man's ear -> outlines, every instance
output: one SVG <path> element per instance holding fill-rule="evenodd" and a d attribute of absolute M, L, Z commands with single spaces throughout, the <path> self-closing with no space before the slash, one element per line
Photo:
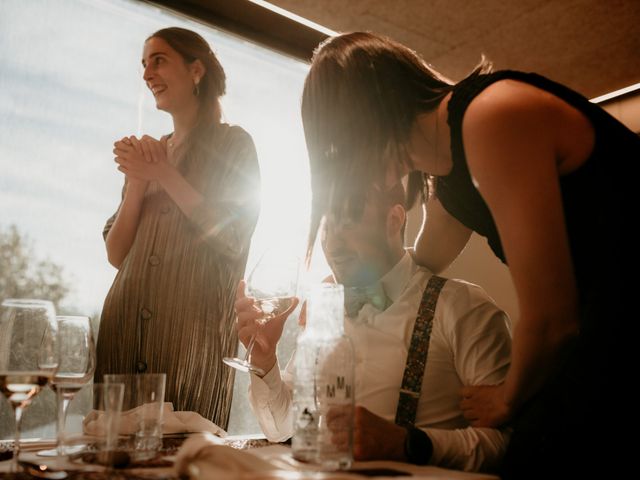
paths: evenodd
<path fill-rule="evenodd" d="M 406 217 L 406 211 L 403 206 L 399 204 L 396 204 L 390 208 L 387 214 L 387 235 L 391 238 L 395 237 L 402 229 L 405 223 Z"/>
<path fill-rule="evenodd" d="M 200 59 L 195 59 L 189 66 L 195 84 L 199 84 L 206 72 L 206 68 Z"/>

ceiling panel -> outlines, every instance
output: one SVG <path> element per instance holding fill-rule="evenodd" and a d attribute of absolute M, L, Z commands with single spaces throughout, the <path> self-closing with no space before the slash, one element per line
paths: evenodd
<path fill-rule="evenodd" d="M 415 49 L 430 63 L 455 80 L 460 78 L 474 66 L 484 53 L 499 68 L 510 68 L 537 72 L 564 83 L 588 96 L 593 97 L 640 82 L 640 0 L 395 0 L 272 0 L 271 3 L 337 31 L 369 30 L 387 35 Z"/>

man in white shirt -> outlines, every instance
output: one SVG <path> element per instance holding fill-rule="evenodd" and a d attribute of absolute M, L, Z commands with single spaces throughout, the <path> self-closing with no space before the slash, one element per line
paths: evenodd
<path fill-rule="evenodd" d="M 447 280 L 437 301 L 415 424 L 420 430 L 397 426 L 394 421 L 413 328 L 424 291 L 432 274 L 426 269 L 415 264 L 410 253 L 403 248 L 403 237 L 406 214 L 403 204 L 404 191 L 400 185 L 384 193 L 373 191 L 367 202 L 361 220 L 355 221 L 326 219 L 322 237 L 322 246 L 336 281 L 348 287 L 375 284 L 387 299 L 376 298 L 351 316 L 345 315 L 345 333 L 352 339 L 356 354 L 354 457 L 358 460 L 382 459 L 426 463 L 469 471 L 490 470 L 497 468 L 506 448 L 508 433 L 497 429 L 471 427 L 459 407 L 461 388 L 468 385 L 494 384 L 503 381 L 510 362 L 511 338 L 508 319 L 479 286 L 457 280 Z M 284 441 L 293 434 L 291 379 L 295 355 L 281 376 L 275 349 L 286 319 L 293 307 L 261 327 L 252 357 L 252 363 L 267 372 L 263 377 L 251 374 L 250 401 L 264 433 L 270 441 Z M 242 282 L 238 290 L 236 305 L 239 337 L 246 345 L 256 327 L 254 322 L 261 314 L 250 297 L 246 297 Z"/>

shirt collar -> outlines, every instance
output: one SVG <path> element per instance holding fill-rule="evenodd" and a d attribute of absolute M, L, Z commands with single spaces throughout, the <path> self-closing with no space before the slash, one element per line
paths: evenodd
<path fill-rule="evenodd" d="M 391 302 L 392 303 L 396 302 L 405 289 L 413 274 L 416 266 L 411 256 L 406 251 L 401 258 L 380 280 L 380 282 L 386 295 Z"/>

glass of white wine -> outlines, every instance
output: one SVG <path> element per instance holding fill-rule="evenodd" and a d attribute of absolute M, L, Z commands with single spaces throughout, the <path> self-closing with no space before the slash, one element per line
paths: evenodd
<path fill-rule="evenodd" d="M 19 472 L 18 461 L 20 445 L 21 422 L 24 409 L 29 406 L 32 400 L 53 377 L 57 369 L 59 360 L 58 337 L 58 328 L 53 304 L 49 301 L 25 299 L 6 299 L 0 306 L 0 389 L 8 400 L 15 414 L 16 430 L 13 459 L 11 467 L 13 472 Z"/>
<path fill-rule="evenodd" d="M 223 359 L 224 363 L 241 371 L 255 373 L 259 375 L 265 375 L 264 371 L 251 363 L 251 355 L 260 327 L 285 311 L 292 305 L 297 293 L 299 275 L 300 271 L 300 257 L 293 254 L 281 248 L 271 248 L 264 253 L 250 274 L 247 280 L 247 295 L 255 298 L 255 304 L 264 314 L 256 321 L 258 327 L 249 342 L 244 358 L 234 357 L 227 357 Z"/>
<path fill-rule="evenodd" d="M 96 360 L 95 345 L 90 320 L 88 316 L 57 316 L 59 335 L 59 349 L 60 353 L 59 366 L 56 373 L 51 382 L 51 388 L 57 395 L 58 411 L 57 422 L 57 448 L 53 450 L 44 450 L 37 453 L 42 456 L 62 456 L 77 452 L 82 449 L 83 445 L 70 446 L 66 444 L 66 422 L 68 406 L 75 396 L 84 386 L 90 382 L 95 371 L 95 364 Z"/>

